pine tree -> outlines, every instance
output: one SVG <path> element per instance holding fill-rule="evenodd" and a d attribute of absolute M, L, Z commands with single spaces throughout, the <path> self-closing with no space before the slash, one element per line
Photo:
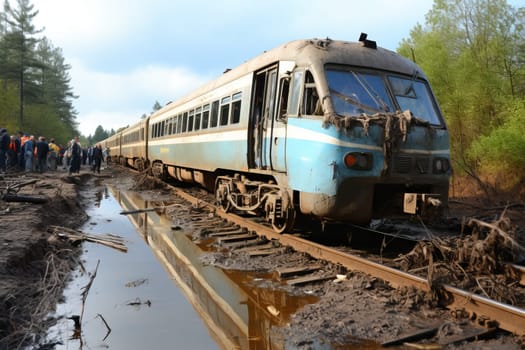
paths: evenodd
<path fill-rule="evenodd" d="M 43 67 L 35 56 L 35 46 L 39 40 L 35 36 L 43 30 L 37 30 L 32 23 L 34 17 L 38 14 L 38 10 L 33 10 L 34 6 L 30 4 L 29 0 L 17 0 L 17 8 L 12 8 L 6 0 L 5 7 L 6 22 L 8 27 L 4 37 L 7 55 L 6 66 L 7 71 L 4 78 L 17 82 L 19 91 L 19 122 L 22 127 L 24 126 L 24 105 L 33 101 L 39 95 L 39 89 L 34 80 L 34 70 Z"/>

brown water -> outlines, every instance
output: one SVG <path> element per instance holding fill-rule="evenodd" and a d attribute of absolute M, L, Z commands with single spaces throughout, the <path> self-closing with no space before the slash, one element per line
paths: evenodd
<path fill-rule="evenodd" d="M 93 243 L 84 243 L 83 265 L 88 272 L 93 272 L 98 261 L 100 261 L 97 273 L 87 297 L 84 309 L 81 337 L 75 336 L 73 322 L 65 317 L 80 314 L 82 309 L 81 296 L 82 289 L 89 281 L 88 275 L 79 271 L 66 290 L 66 303 L 58 306 L 57 315 L 62 317 L 59 323 L 49 331 L 49 342 L 61 342 L 55 349 L 285 349 L 292 349 L 284 344 L 276 344 L 270 337 L 271 326 L 286 324 L 291 314 L 307 303 L 315 302 L 315 297 L 292 297 L 280 291 L 258 287 L 258 282 L 266 276 L 234 271 L 226 271 L 210 266 L 203 266 L 200 261 L 203 251 L 191 241 L 185 231 L 171 231 L 172 223 L 165 217 L 154 212 L 143 213 L 125 216 L 119 215 L 120 211 L 152 206 L 135 192 L 112 192 L 107 190 L 100 194 L 100 202 L 89 211 L 90 219 L 81 230 L 90 233 L 111 233 L 126 237 L 128 252 L 124 253 Z M 341 348 L 319 343 L 315 348 L 324 349 Z M 361 344 L 358 348 L 375 349 L 376 345 Z M 278 315 L 270 312 L 271 306 L 280 311 Z"/>

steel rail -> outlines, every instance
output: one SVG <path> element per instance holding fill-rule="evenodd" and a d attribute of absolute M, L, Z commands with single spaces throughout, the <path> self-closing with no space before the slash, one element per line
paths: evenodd
<path fill-rule="evenodd" d="M 220 210 L 216 210 L 215 214 L 223 218 L 269 239 L 279 240 L 284 245 L 289 246 L 298 251 L 307 253 L 315 258 L 329 261 L 343 266 L 350 270 L 357 270 L 368 274 L 374 277 L 382 279 L 391 284 L 392 287 L 409 286 L 425 291 L 430 291 L 431 287 L 426 279 L 401 271 L 397 269 L 379 264 L 360 257 L 339 251 L 335 249 L 288 234 L 278 234 L 272 229 L 250 221 L 233 214 L 226 213 Z M 497 322 L 497 326 L 502 329 L 521 336 L 525 336 L 525 309 L 520 308 L 501 303 L 473 293 L 448 285 L 442 285 L 443 290 L 447 293 L 449 304 L 445 306 L 451 310 L 463 310 L 480 319 L 486 318 Z M 204 202 L 178 189 L 174 188 L 175 194 L 196 205 Z M 209 207 L 217 209 L 213 205 L 206 203 Z"/>

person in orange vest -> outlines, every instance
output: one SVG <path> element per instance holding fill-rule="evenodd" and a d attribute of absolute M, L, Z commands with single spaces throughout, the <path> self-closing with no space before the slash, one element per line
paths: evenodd
<path fill-rule="evenodd" d="M 31 138 L 26 134 L 25 134 L 20 131 L 19 131 L 18 135 L 19 135 L 20 142 L 19 161 L 19 166 L 22 171 L 25 169 L 25 158 L 24 143 Z"/>

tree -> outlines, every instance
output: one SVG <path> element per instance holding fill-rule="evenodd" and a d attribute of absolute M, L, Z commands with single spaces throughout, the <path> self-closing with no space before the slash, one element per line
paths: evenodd
<path fill-rule="evenodd" d="M 94 144 L 105 139 L 109 137 L 109 132 L 103 129 L 103 128 L 101 125 L 97 126 L 97 127 L 93 136 L 90 143 L 93 144 Z"/>
<path fill-rule="evenodd" d="M 433 7 L 426 16 L 425 26 L 419 25 L 413 28 L 408 39 L 403 40 L 397 52 L 415 60 L 424 70 L 432 84 L 448 123 L 451 137 L 452 157 L 457 169 L 463 170 L 481 182 L 479 171 L 484 169 L 493 168 L 488 164 L 492 161 L 487 158 L 479 158 L 479 149 L 490 144 L 486 138 L 496 137 L 502 139 L 501 133 L 494 132 L 500 128 L 507 130 L 508 120 L 513 117 L 509 112 L 515 103 L 524 101 L 525 93 L 525 8 L 515 9 L 504 0 L 435 0 Z M 474 146 L 478 151 L 471 151 Z M 482 139 L 486 141 L 478 143 Z"/>
<path fill-rule="evenodd" d="M 0 13 L 0 115 L 4 126 L 8 126 L 10 130 L 22 130 L 35 134 L 53 137 L 58 140 L 67 140 L 73 135 L 78 135 L 76 117 L 77 113 L 74 108 L 73 102 L 76 97 L 70 84 L 71 79 L 69 75 L 70 67 L 65 61 L 60 48 L 55 48 L 46 37 L 36 37 L 42 30 L 36 30 L 32 23 L 33 19 L 38 13 L 27 0 L 16 0 L 16 7 L 11 7 L 8 0 L 4 0 L 4 11 Z"/>
<path fill-rule="evenodd" d="M 36 29 L 32 22 L 33 18 L 38 14 L 37 10 L 33 10 L 34 6 L 29 3 L 29 0 L 17 0 L 18 8 L 12 8 L 6 1 L 6 22 L 9 26 L 9 31 L 6 33 L 4 38 L 7 50 L 7 78 L 17 81 L 19 92 L 19 123 L 24 127 L 24 106 L 27 98 L 33 98 L 38 95 L 37 88 L 32 77 L 32 73 L 34 69 L 42 68 L 40 63 L 35 57 L 34 50 L 37 40 L 34 36 L 42 31 Z"/>
<path fill-rule="evenodd" d="M 162 107 L 158 101 L 155 101 L 155 102 L 152 108 L 152 113 L 153 113 L 161 109 Z"/>

